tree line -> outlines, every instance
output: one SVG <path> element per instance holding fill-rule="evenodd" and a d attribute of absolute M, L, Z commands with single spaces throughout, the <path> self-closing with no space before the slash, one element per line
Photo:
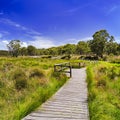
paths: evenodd
<path fill-rule="evenodd" d="M 84 55 L 94 55 L 94 56 L 102 58 L 104 54 L 109 55 L 111 54 L 116 55 L 120 55 L 120 44 L 115 41 L 114 36 L 112 36 L 105 30 L 100 30 L 96 32 L 95 32 L 92 37 L 94 38 L 92 40 L 84 41 L 80 41 L 76 44 L 67 44 L 62 46 L 47 48 L 49 49 L 38 49 L 34 46 L 30 45 L 27 47 L 21 47 L 21 41 L 19 40 L 11 40 L 7 46 L 9 55 L 16 57 L 20 55 L 23 56 L 31 56 L 48 55 L 56 56 L 59 55 L 69 55 L 73 54 Z M 0 51 L 0 53 L 1 55 L 3 51 Z M 4 53 L 5 55 L 5 50 Z"/>

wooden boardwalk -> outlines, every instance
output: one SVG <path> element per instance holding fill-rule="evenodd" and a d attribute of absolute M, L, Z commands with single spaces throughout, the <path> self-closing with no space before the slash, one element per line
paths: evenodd
<path fill-rule="evenodd" d="M 81 69 L 72 69 L 72 77 L 60 90 L 47 101 L 39 108 L 35 111 L 30 114 L 24 118 L 22 119 L 25 120 L 89 120 L 89 115 L 87 103 L 87 86 L 85 81 L 86 77 L 85 67 Z"/>

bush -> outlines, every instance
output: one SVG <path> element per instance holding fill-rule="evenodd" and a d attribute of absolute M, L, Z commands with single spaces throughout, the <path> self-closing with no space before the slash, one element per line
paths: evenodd
<path fill-rule="evenodd" d="M 14 72 L 13 79 L 15 82 L 15 87 L 17 90 L 21 90 L 27 87 L 27 77 L 25 73 L 26 72 L 24 72 L 20 69 L 18 70 L 17 70 Z"/>
<path fill-rule="evenodd" d="M 98 56 L 82 56 L 82 59 L 80 56 L 80 59 L 89 60 L 99 60 Z"/>
<path fill-rule="evenodd" d="M 52 58 L 52 56 L 50 55 L 45 55 L 40 58 Z"/>
<path fill-rule="evenodd" d="M 72 57 L 70 55 L 65 55 L 60 58 L 62 59 L 68 60 Z"/>
<path fill-rule="evenodd" d="M 78 58 L 84 60 L 86 58 L 84 57 L 86 56 L 82 55 Z"/>
<path fill-rule="evenodd" d="M 44 71 L 42 71 L 39 69 L 33 69 L 31 72 L 29 77 L 40 77 L 41 78 L 45 76 L 43 72 Z"/>
<path fill-rule="evenodd" d="M 108 68 L 104 66 L 101 66 L 98 70 L 100 71 L 97 71 L 103 74 L 107 73 L 108 72 Z"/>
<path fill-rule="evenodd" d="M 102 79 L 98 81 L 97 84 L 98 87 L 106 87 L 106 83 L 107 84 L 105 79 Z"/>
<path fill-rule="evenodd" d="M 51 77 L 53 77 L 57 80 L 62 80 L 67 77 L 66 76 L 66 75 L 60 72 L 52 72 Z"/>
<path fill-rule="evenodd" d="M 1 79 L 0 81 L 0 88 L 2 88 L 6 85 L 5 84 Z"/>
<path fill-rule="evenodd" d="M 100 62 L 103 64 L 97 64 L 92 66 L 90 70 L 90 67 L 88 67 L 87 71 L 88 92 L 88 102 L 90 114 L 90 119 L 93 120 L 119 120 L 120 116 L 119 114 L 120 112 L 119 96 L 120 94 L 120 70 L 118 66 L 117 68 L 115 64 L 111 64 L 104 62 Z M 92 71 L 93 75 L 93 76 L 90 74 Z M 113 80 L 115 81 L 112 81 Z"/>
<path fill-rule="evenodd" d="M 6 72 L 10 71 L 14 66 L 13 63 L 9 62 L 7 62 L 3 64 L 3 71 Z"/>
<path fill-rule="evenodd" d="M 118 72 L 120 72 L 118 68 L 116 67 L 111 67 L 109 71 L 108 76 L 110 79 L 114 80 L 115 78 L 120 76 L 120 73 Z"/>

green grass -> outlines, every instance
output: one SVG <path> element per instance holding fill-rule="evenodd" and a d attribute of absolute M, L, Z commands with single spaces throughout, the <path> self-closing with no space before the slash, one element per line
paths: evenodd
<path fill-rule="evenodd" d="M 0 58 L 0 120 L 19 120 L 35 109 L 39 106 L 45 101 L 52 95 L 66 82 L 68 78 L 62 73 L 54 73 L 53 70 L 53 65 L 56 63 L 66 62 L 63 60 L 52 60 L 48 59 L 32 58 Z"/>
<path fill-rule="evenodd" d="M 87 69 L 87 73 L 88 91 L 89 91 L 88 98 L 89 106 L 90 116 L 90 120 L 120 120 L 120 69 L 119 64 L 112 64 L 104 62 L 102 62 L 95 65 L 90 65 Z"/>
<path fill-rule="evenodd" d="M 56 64 L 66 62 L 71 62 L 73 66 L 77 68 L 77 63 L 75 62 L 81 62 L 81 67 L 90 62 L 78 60 L 60 60 L 62 59 L 57 60 L 38 58 L 23 57 L 13 58 L 1 57 L 0 60 L 0 120 L 19 120 L 34 110 L 44 102 L 58 90 L 68 79 L 65 74 L 61 73 L 55 73 L 53 72 L 53 68 L 54 64 Z"/>

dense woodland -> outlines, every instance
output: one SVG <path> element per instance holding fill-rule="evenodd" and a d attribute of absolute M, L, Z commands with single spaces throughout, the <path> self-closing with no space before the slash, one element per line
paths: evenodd
<path fill-rule="evenodd" d="M 109 35 L 109 33 L 105 30 L 100 30 L 96 32 L 95 32 L 92 37 L 94 38 L 92 40 L 80 41 L 76 44 L 67 44 L 62 46 L 47 48 L 49 49 L 38 49 L 34 46 L 30 45 L 26 48 L 27 47 L 21 47 L 22 42 L 19 40 L 11 40 L 9 44 L 7 44 L 8 50 L 9 51 L 0 51 L 0 55 L 2 56 L 6 56 L 10 55 L 14 57 L 21 56 L 32 56 L 47 55 L 52 56 L 67 55 L 67 56 L 75 54 L 78 55 L 82 55 L 87 57 L 85 58 L 91 59 L 91 58 L 93 55 L 95 59 L 102 58 L 103 58 L 103 55 L 120 55 L 120 44 L 115 41 L 114 36 Z"/>

